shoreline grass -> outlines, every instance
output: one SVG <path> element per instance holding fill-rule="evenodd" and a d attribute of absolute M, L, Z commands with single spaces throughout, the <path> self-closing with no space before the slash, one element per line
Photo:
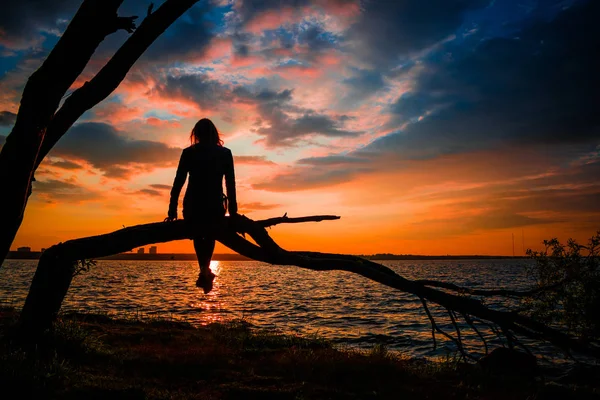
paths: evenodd
<path fill-rule="evenodd" d="M 304 337 L 255 328 L 240 320 L 196 327 L 184 322 L 157 318 L 153 320 L 122 319 L 96 314 L 70 313 L 61 315 L 52 332 L 48 332 L 43 341 L 34 348 L 22 348 L 10 337 L 19 313 L 10 309 L 0 309 L 0 384 L 4 394 L 15 394 L 1 398 L 105 399 L 275 399 L 374 399 L 379 398 L 510 399 L 596 398 L 600 392 L 595 381 L 562 384 L 547 381 L 543 378 L 501 377 L 487 375 L 476 366 L 447 361 L 435 362 L 407 358 L 386 350 L 385 345 L 377 345 L 367 351 L 337 348 L 329 341 L 316 337 Z"/>

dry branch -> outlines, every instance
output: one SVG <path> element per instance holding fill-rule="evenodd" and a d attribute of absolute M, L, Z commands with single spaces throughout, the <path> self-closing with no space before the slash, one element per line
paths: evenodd
<path fill-rule="evenodd" d="M 134 64 L 157 38 L 177 19 L 199 0 L 168 0 L 152 13 L 150 8 L 147 16 L 135 31 L 106 64 L 94 77 L 72 93 L 57 112 L 48 127 L 45 139 L 40 150 L 36 166 L 37 167 L 57 142 L 84 113 L 106 98 L 118 87 Z"/>
<path fill-rule="evenodd" d="M 495 310 L 484 305 L 479 299 L 450 293 L 429 287 L 419 282 L 406 279 L 383 265 L 355 256 L 323 253 L 287 251 L 279 247 L 263 226 L 289 222 L 294 219 L 286 217 L 255 221 L 243 216 L 228 217 L 226 226 L 217 236 L 217 240 L 238 253 L 252 259 L 278 265 L 291 265 L 318 271 L 340 270 L 355 273 L 395 289 L 420 297 L 432 325 L 432 329 L 454 341 L 465 357 L 471 357 L 462 346 L 461 330 L 455 318 L 459 315 L 464 317 L 468 326 L 472 327 L 475 320 L 490 325 L 494 331 L 512 343 L 521 344 L 517 340 L 517 336 L 546 341 L 566 351 L 581 352 L 600 359 L 600 349 L 596 343 L 585 343 L 572 336 L 515 312 Z M 146 245 L 191 237 L 190 230 L 184 221 L 175 221 L 142 225 L 126 228 L 109 234 L 73 240 L 53 246 L 42 255 L 27 299 L 21 315 L 21 324 L 25 332 L 38 332 L 49 327 L 57 313 L 70 284 L 74 262 L 76 260 L 106 256 Z M 437 325 L 427 306 L 427 302 L 438 304 L 448 311 L 456 336 L 452 336 Z M 249 242 L 237 233 L 249 234 L 256 244 Z M 303 217 L 302 221 L 313 221 L 324 217 Z M 334 219 L 332 215 L 323 219 Z"/>

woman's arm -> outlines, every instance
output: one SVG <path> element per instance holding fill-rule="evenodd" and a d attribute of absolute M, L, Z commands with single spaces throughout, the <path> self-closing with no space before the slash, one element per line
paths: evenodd
<path fill-rule="evenodd" d="M 181 190 L 186 180 L 188 171 L 186 159 L 185 152 L 182 152 L 178 166 L 172 189 L 170 195 L 170 199 L 168 215 L 168 219 L 177 219 L 177 213 L 178 201 Z"/>
<path fill-rule="evenodd" d="M 227 158 L 225 166 L 225 177 L 226 189 L 228 200 L 228 209 L 230 215 L 237 214 L 238 211 L 236 195 L 235 174 L 234 170 L 233 157 L 231 151 L 227 151 Z"/>

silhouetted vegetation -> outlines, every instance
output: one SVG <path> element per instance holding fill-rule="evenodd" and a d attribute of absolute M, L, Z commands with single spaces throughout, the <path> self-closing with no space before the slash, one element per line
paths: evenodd
<path fill-rule="evenodd" d="M 4 310 L 0 318 L 0 383 L 3 393 L 17 393 L 23 398 L 195 399 L 200 398 L 218 399 L 249 398 L 303 399 L 426 398 L 442 397 L 446 399 L 481 398 L 491 399 L 518 398 L 589 398 L 599 391 L 594 380 L 566 384 L 556 381 L 552 383 L 513 375 L 492 376 L 477 366 L 457 362 L 459 357 L 452 356 L 440 362 L 408 359 L 387 350 L 384 345 L 376 345 L 369 351 L 335 348 L 330 342 L 317 338 L 306 338 L 253 328 L 243 321 L 216 323 L 196 328 L 186 323 L 163 320 L 115 320 L 103 315 L 69 314 L 61 316 L 36 347 L 22 347 L 9 335 L 18 316 L 14 311 Z"/>
<path fill-rule="evenodd" d="M 587 245 L 578 244 L 575 240 L 569 239 L 566 244 L 561 244 L 557 238 L 544 241 L 545 249 L 540 252 L 528 250 L 528 255 L 534 259 L 536 264 L 529 271 L 536 280 L 538 286 L 546 289 L 527 299 L 525 305 L 532 316 L 541 322 L 566 329 L 569 333 L 587 342 L 597 342 L 600 338 L 600 258 L 598 253 L 600 248 L 600 231 L 589 240 Z"/>

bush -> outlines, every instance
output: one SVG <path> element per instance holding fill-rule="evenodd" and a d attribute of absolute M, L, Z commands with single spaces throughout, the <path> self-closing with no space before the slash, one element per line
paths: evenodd
<path fill-rule="evenodd" d="M 545 250 L 540 252 L 528 250 L 528 254 L 535 262 L 529 271 L 536 280 L 537 288 L 548 288 L 540 291 L 534 296 L 525 300 L 525 306 L 531 316 L 542 322 L 565 330 L 587 342 L 600 339 L 600 271 L 599 264 L 600 230 L 589 241 L 587 246 L 579 244 L 574 239 L 569 239 L 566 245 L 562 244 L 555 238 L 544 242 Z"/>

